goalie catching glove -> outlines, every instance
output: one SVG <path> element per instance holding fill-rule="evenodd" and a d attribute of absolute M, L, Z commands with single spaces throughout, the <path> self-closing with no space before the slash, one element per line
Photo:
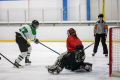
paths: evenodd
<path fill-rule="evenodd" d="M 39 42 L 39 40 L 37 39 L 34 41 L 37 45 Z"/>
<path fill-rule="evenodd" d="M 76 62 L 83 62 L 85 58 L 85 54 L 83 48 L 83 46 L 81 45 L 77 45 L 76 47 L 75 54 L 75 58 Z"/>

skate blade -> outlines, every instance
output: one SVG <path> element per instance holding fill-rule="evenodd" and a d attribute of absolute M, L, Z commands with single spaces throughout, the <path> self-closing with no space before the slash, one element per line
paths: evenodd
<path fill-rule="evenodd" d="M 25 66 L 30 66 L 32 64 L 30 63 L 25 63 Z"/>
<path fill-rule="evenodd" d="M 17 67 L 19 68 L 24 68 L 26 66 L 22 65 L 20 66 Z M 18 68 L 15 66 L 13 66 L 13 68 Z"/>

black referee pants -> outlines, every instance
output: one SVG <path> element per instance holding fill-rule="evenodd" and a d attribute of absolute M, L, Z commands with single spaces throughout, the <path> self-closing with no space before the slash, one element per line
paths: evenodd
<path fill-rule="evenodd" d="M 99 45 L 100 40 L 101 38 L 101 42 L 103 47 L 103 54 L 108 54 L 108 51 L 106 43 L 105 34 L 96 34 L 94 47 L 93 52 L 96 53 Z"/>

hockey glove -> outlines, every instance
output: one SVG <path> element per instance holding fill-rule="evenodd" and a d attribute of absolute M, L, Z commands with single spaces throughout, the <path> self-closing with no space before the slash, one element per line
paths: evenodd
<path fill-rule="evenodd" d="M 34 41 L 37 45 L 39 42 L 39 40 L 37 39 Z"/>
<path fill-rule="evenodd" d="M 75 54 L 75 58 L 76 62 L 80 62 L 84 61 L 83 56 L 84 56 L 84 52 L 83 47 L 82 45 L 77 45 L 76 47 Z"/>

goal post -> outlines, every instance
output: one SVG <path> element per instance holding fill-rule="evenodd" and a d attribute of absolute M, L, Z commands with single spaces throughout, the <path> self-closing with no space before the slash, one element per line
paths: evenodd
<path fill-rule="evenodd" d="M 109 76 L 111 76 L 112 68 L 112 48 L 111 50 L 112 46 L 112 28 L 110 28 L 109 31 Z"/>
<path fill-rule="evenodd" d="M 120 78 L 120 27 L 111 27 L 109 30 L 109 76 L 119 76 Z"/>

